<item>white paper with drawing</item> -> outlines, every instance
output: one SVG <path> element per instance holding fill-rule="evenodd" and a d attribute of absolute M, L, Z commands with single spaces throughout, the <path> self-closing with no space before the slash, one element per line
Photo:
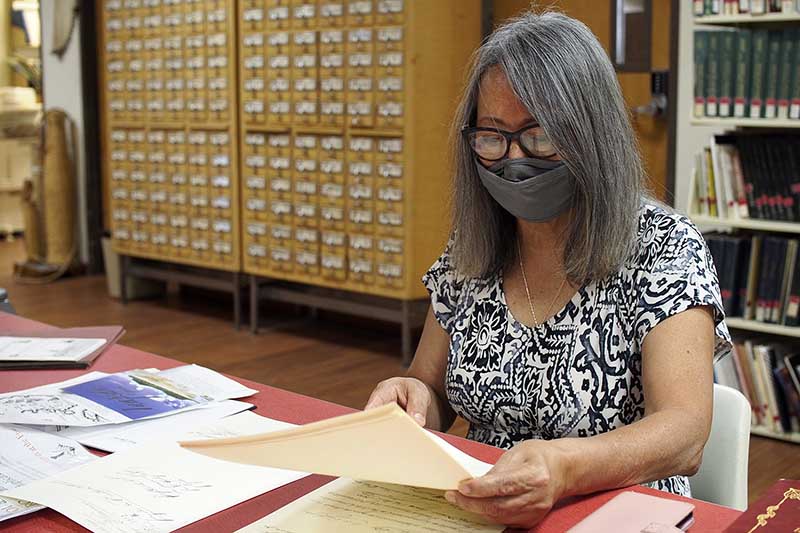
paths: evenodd
<path fill-rule="evenodd" d="M 125 373 L 109 374 L 94 372 L 67 381 L 15 392 L 0 394 L 0 423 L 8 423 L 51 426 L 76 426 L 81 427 L 123 423 L 138 420 L 155 418 L 204 407 L 215 401 L 248 396 L 257 392 L 211 370 L 193 364 L 162 371 L 130 371 Z"/>
<path fill-rule="evenodd" d="M 172 531 L 283 485 L 304 477 L 304 473 L 227 463 L 215 460 L 184 450 L 175 443 L 164 442 L 148 444 L 101 458 L 63 473 L 5 492 L 0 495 L 29 500 L 49 507 L 91 530 L 112 533 L 156 533 Z M 191 437 L 238 435 L 245 431 L 266 431 L 286 428 L 289 424 L 245 412 L 227 418 L 192 433 Z"/>
<path fill-rule="evenodd" d="M 0 426 L 0 491 L 16 488 L 96 459 L 97 458 L 75 441 L 21 426 Z M 23 515 L 41 509 L 41 506 L 30 502 L 0 497 L 0 521 Z"/>
<path fill-rule="evenodd" d="M 173 441 L 216 421 L 252 408 L 252 404 L 233 400 L 209 404 L 206 408 L 179 413 L 166 417 L 136 421 L 126 423 L 87 427 L 75 427 L 47 426 L 43 431 L 74 439 L 86 446 L 109 452 L 116 452 L 126 450 L 138 445 L 157 440 L 168 440 Z"/>
<path fill-rule="evenodd" d="M 484 523 L 478 516 L 466 512 L 448 503 L 442 496 L 442 492 L 436 490 L 339 478 L 310 493 L 250 525 L 241 529 L 236 533 L 372 533 L 376 532 L 409 533 L 427 532 L 432 533 L 494 533 L 503 531 L 504 526 Z"/>
<path fill-rule="evenodd" d="M 461 480 L 484 475 L 493 466 L 473 458 L 421 427 L 394 403 L 373 410 L 355 413 L 310 424 L 294 429 L 262 435 L 186 443 L 181 443 L 184 447 L 207 456 L 239 463 L 268 466 L 357 479 L 445 490 L 456 489 Z"/>

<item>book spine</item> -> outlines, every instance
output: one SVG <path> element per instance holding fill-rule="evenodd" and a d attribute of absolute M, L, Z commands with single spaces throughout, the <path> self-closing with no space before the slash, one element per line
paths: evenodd
<path fill-rule="evenodd" d="M 702 117 L 705 115 L 707 84 L 706 74 L 708 57 L 708 31 L 700 30 L 694 33 L 694 72 L 695 76 L 694 85 L 694 117 Z"/>
<path fill-rule="evenodd" d="M 752 35 L 750 30 L 743 29 L 737 32 L 736 41 L 737 48 L 736 53 L 736 67 L 734 87 L 734 116 L 741 118 L 746 117 L 748 113 L 748 98 L 750 91 L 750 73 L 752 57 L 751 47 L 752 41 Z"/>
<path fill-rule="evenodd" d="M 736 292 L 735 290 L 737 258 L 741 248 L 741 244 L 739 239 L 729 238 L 722 239 L 723 251 L 723 261 L 722 265 L 723 271 L 719 278 L 723 307 L 726 316 L 733 315 L 736 303 L 735 300 Z"/>
<path fill-rule="evenodd" d="M 719 216 L 717 195 L 716 194 L 716 181 L 714 173 L 710 148 L 706 147 L 704 150 L 704 155 L 707 179 L 708 183 L 708 190 L 707 194 L 709 210 L 710 215 L 715 217 Z"/>
<path fill-rule="evenodd" d="M 720 89 L 720 79 L 721 55 L 720 50 L 721 32 L 717 31 L 711 31 L 708 35 L 708 58 L 706 64 L 706 107 L 705 112 L 706 116 L 713 117 L 718 116 L 718 97 Z"/>
<path fill-rule="evenodd" d="M 788 221 L 794 220 L 794 198 L 790 190 L 789 183 L 786 172 L 786 159 L 783 153 L 783 138 L 776 136 L 769 136 L 764 138 L 765 143 L 767 171 L 772 181 L 776 197 L 775 201 L 780 219 Z"/>
<path fill-rule="evenodd" d="M 756 346 L 757 362 L 760 373 L 764 382 L 764 386 L 766 394 L 768 417 L 771 428 L 776 431 L 781 431 L 780 424 L 780 416 L 778 410 L 777 401 L 775 395 L 774 381 L 772 375 L 769 359 L 769 354 L 768 347 L 763 345 Z"/>
<path fill-rule="evenodd" d="M 699 17 L 703 15 L 704 15 L 704 0 L 694 0 L 693 3 L 693 13 L 694 15 Z"/>
<path fill-rule="evenodd" d="M 752 62 L 750 86 L 750 118 L 761 118 L 762 114 L 764 91 L 764 86 L 766 74 L 766 63 L 768 43 L 768 34 L 766 30 L 754 30 L 752 38 Z"/>
<path fill-rule="evenodd" d="M 768 119 L 773 119 L 777 117 L 777 108 L 778 86 L 779 74 L 781 59 L 782 31 L 769 31 L 768 57 L 767 60 L 764 106 L 764 117 Z"/>
<path fill-rule="evenodd" d="M 760 260 L 758 281 L 756 285 L 757 295 L 754 320 L 765 323 L 767 315 L 769 296 L 768 294 L 771 269 L 771 265 L 770 261 L 773 254 L 773 238 L 767 238 L 763 240 L 762 254 Z"/>
<path fill-rule="evenodd" d="M 795 31 L 793 35 L 794 47 L 794 57 L 792 63 L 792 71 L 790 74 L 791 79 L 790 90 L 790 106 L 789 117 L 792 119 L 800 119 L 800 31 Z M 797 9 L 800 13 L 800 4 Z"/>
<path fill-rule="evenodd" d="M 791 274 L 791 280 L 788 291 L 784 313 L 784 318 L 783 323 L 788 326 L 796 326 L 800 325 L 800 265 L 798 265 L 798 259 L 797 254 L 800 254 L 800 249 L 795 255 L 794 271 Z"/>
<path fill-rule="evenodd" d="M 795 238 L 785 241 L 784 266 L 780 281 L 780 287 L 779 296 L 775 310 L 773 314 L 773 321 L 778 324 L 784 323 L 784 312 L 788 298 L 792 277 L 796 266 L 795 262 L 797 254 L 798 242 Z"/>
<path fill-rule="evenodd" d="M 754 164 L 753 151 L 752 145 L 748 137 L 739 137 L 737 142 L 743 173 L 745 186 L 744 190 L 747 198 L 749 213 L 750 217 L 759 219 L 764 218 L 758 189 L 755 180 L 757 171 Z"/>
<path fill-rule="evenodd" d="M 717 203 L 717 213 L 720 218 L 727 218 L 731 217 L 731 213 L 729 213 L 728 209 L 730 205 L 730 198 L 727 183 L 727 177 L 723 171 L 721 160 L 722 156 L 721 154 L 722 148 L 717 142 L 716 136 L 711 135 L 710 145 L 709 145 L 712 163 L 715 186 L 715 191 Z"/>
<path fill-rule="evenodd" d="M 720 14 L 721 12 L 720 0 L 711 0 L 711 14 Z"/>
<path fill-rule="evenodd" d="M 740 343 L 734 343 L 732 356 L 734 360 L 735 367 L 741 388 L 741 392 L 744 394 L 751 406 L 754 416 L 755 414 L 752 387 L 750 376 L 748 376 L 748 368 L 743 356 L 744 346 Z"/>
<path fill-rule="evenodd" d="M 784 156 L 785 170 L 784 179 L 788 186 L 790 193 L 795 201 L 795 209 L 793 221 L 800 221 L 800 139 L 793 137 L 788 137 L 780 144 L 784 151 Z"/>
<path fill-rule="evenodd" d="M 796 424 L 800 417 L 800 396 L 794 387 L 789 374 L 788 370 L 782 361 L 778 361 L 774 370 L 776 382 L 782 393 L 785 399 L 785 403 L 787 408 L 787 415 L 794 420 Z M 789 421 L 788 431 L 793 430 L 791 421 Z"/>
<path fill-rule="evenodd" d="M 781 8 L 782 12 L 787 13 L 794 11 L 794 0 L 783 0 L 781 4 Z"/>
<path fill-rule="evenodd" d="M 749 140 L 753 149 L 753 167 L 755 172 L 754 177 L 761 207 L 765 219 L 772 220 L 779 220 L 776 210 L 775 200 L 771 177 L 766 161 L 766 150 L 762 138 L 758 137 L 752 137 Z"/>
<path fill-rule="evenodd" d="M 735 267 L 735 279 L 734 283 L 735 297 L 735 302 L 732 315 L 744 317 L 745 313 L 745 308 L 747 304 L 747 284 L 749 276 L 751 249 L 751 240 L 748 238 L 739 238 L 739 248 L 737 252 Z"/>
<path fill-rule="evenodd" d="M 750 201 L 745 180 L 739 151 L 737 146 L 732 146 L 730 153 L 731 164 L 737 191 L 737 211 L 740 218 L 749 218 L 750 206 Z"/>
<path fill-rule="evenodd" d="M 772 270 L 770 284 L 767 322 L 774 323 L 779 323 L 780 315 L 779 316 L 780 296 L 781 291 L 787 251 L 788 241 L 784 239 L 777 239 L 776 245 L 774 249 L 775 259 L 771 262 Z"/>
<path fill-rule="evenodd" d="M 755 15 L 758 14 L 764 14 L 766 11 L 766 0 L 751 0 L 750 5 L 750 12 Z"/>
<path fill-rule="evenodd" d="M 793 66 L 792 62 L 795 56 L 795 31 L 791 29 L 783 30 L 781 37 L 782 44 L 779 74 L 777 112 L 777 117 L 781 119 L 788 119 L 789 115 L 789 103 L 793 73 Z"/>
<path fill-rule="evenodd" d="M 698 206 L 698 212 L 704 215 L 710 215 L 709 210 L 707 194 L 708 190 L 704 152 L 701 150 L 695 154 L 695 164 L 694 168 L 696 177 L 696 194 Z"/>
<path fill-rule="evenodd" d="M 792 419 L 792 411 L 789 405 L 788 399 L 782 386 L 780 377 L 777 369 L 771 360 L 769 370 L 771 373 L 772 382 L 775 398 L 776 409 L 778 413 L 780 430 L 786 433 L 791 432 L 792 428 L 791 417 Z"/>
<path fill-rule="evenodd" d="M 718 116 L 723 117 L 728 117 L 733 115 L 733 108 L 734 74 L 736 56 L 737 36 L 737 31 L 723 31 L 720 37 L 720 60 L 719 75 Z"/>
<path fill-rule="evenodd" d="M 748 13 L 750 10 L 750 0 L 738 0 L 738 12 L 741 14 Z"/>
<path fill-rule="evenodd" d="M 750 239 L 750 263 L 747 269 L 747 298 L 745 302 L 744 315 L 744 320 L 754 320 L 756 316 L 756 308 L 758 304 L 758 283 L 761 279 L 761 254 L 762 250 L 761 243 L 761 236 L 757 235 L 753 235 Z"/>
<path fill-rule="evenodd" d="M 771 421 L 769 414 L 767 398 L 767 394 L 762 374 L 760 370 L 758 362 L 757 347 L 749 340 L 745 342 L 747 357 L 754 383 L 755 395 L 757 402 L 756 407 L 758 415 L 757 417 L 759 425 L 766 427 L 771 427 Z"/>

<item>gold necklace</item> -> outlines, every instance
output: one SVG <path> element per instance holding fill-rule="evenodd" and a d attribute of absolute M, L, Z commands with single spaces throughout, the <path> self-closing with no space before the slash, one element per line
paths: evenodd
<path fill-rule="evenodd" d="M 534 326 L 538 328 L 539 324 L 535 311 L 524 267 L 520 243 L 518 238 L 517 243 L 519 263 L 522 276 L 531 314 L 534 322 Z M 557 292 L 546 311 L 546 316 L 548 316 L 552 308 L 564 287 L 566 280 L 566 276 L 562 281 L 560 286 Z"/>

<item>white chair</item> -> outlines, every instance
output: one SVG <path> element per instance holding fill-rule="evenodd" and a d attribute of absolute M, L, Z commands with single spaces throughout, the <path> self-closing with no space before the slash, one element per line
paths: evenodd
<path fill-rule="evenodd" d="M 741 392 L 730 387 L 714 384 L 714 392 L 712 426 L 709 438 L 704 449 L 702 464 L 697 474 L 689 478 L 693 497 L 743 511 L 748 507 L 748 468 L 751 410 L 750 404 Z"/>

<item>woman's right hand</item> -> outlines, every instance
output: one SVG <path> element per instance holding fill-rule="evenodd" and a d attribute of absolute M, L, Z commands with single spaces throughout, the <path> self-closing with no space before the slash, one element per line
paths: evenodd
<path fill-rule="evenodd" d="M 372 393 L 366 405 L 365 410 L 372 409 L 390 403 L 396 403 L 402 408 L 418 423 L 424 427 L 426 423 L 427 415 L 432 402 L 431 389 L 419 379 L 407 377 L 395 377 L 380 382 Z"/>

